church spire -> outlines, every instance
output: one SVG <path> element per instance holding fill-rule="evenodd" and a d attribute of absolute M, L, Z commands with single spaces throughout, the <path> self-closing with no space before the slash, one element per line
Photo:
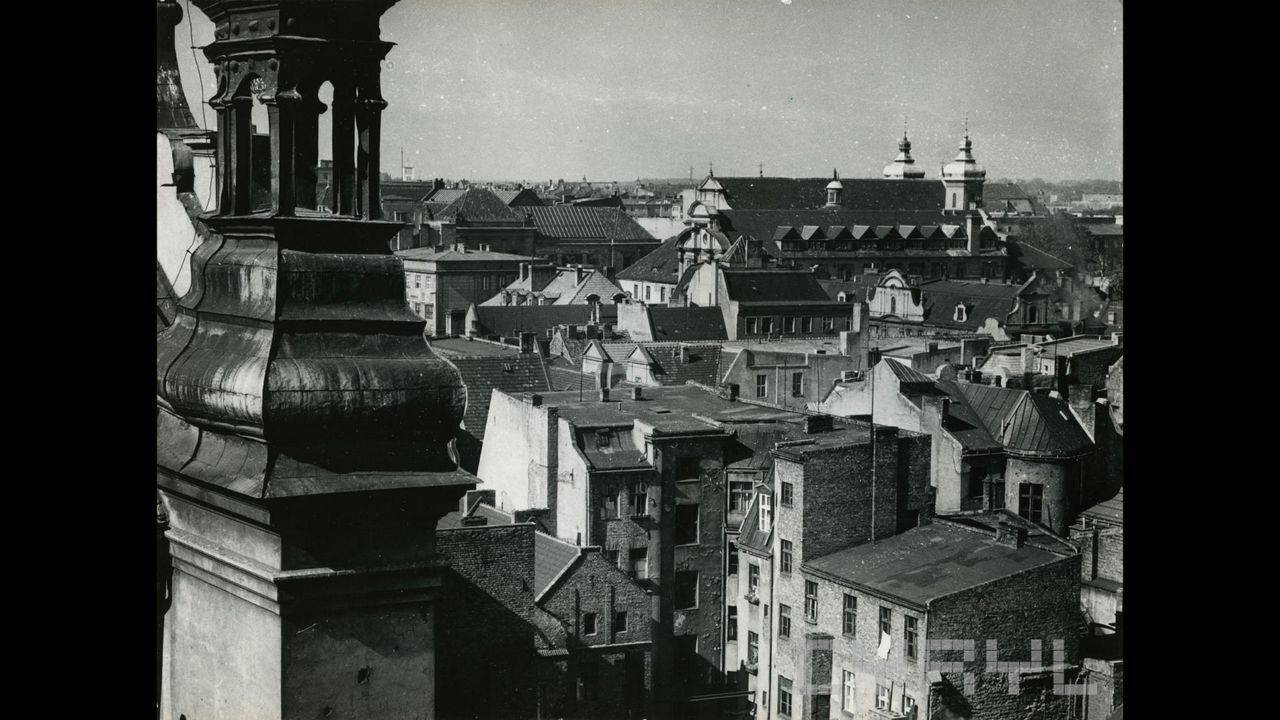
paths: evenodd
<path fill-rule="evenodd" d="M 924 170 L 915 166 L 915 162 L 911 155 L 911 143 L 908 138 L 905 119 L 903 137 L 898 144 L 899 152 L 895 160 L 884 168 L 883 174 L 885 178 L 896 179 L 919 179 L 924 178 L 925 174 Z"/>

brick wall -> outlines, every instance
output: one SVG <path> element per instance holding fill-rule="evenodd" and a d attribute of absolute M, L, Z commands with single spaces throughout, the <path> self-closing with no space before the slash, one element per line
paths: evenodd
<path fill-rule="evenodd" d="M 534 526 L 530 524 L 437 531 L 438 556 L 449 565 L 437 610 L 436 632 L 437 686 L 436 716 L 442 720 L 453 718 L 499 718 L 535 716 L 536 653 L 533 596 Z"/>

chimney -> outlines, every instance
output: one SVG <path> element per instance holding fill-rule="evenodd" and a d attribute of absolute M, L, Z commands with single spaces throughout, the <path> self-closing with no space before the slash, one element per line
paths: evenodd
<path fill-rule="evenodd" d="M 1003 383 L 1002 381 L 1002 377 L 998 375 L 994 375 L 992 379 L 993 380 L 992 384 L 996 387 L 1002 387 Z"/>
<path fill-rule="evenodd" d="M 974 368 L 971 373 L 972 382 L 980 384 L 983 382 L 983 374 L 981 370 Z"/>
<path fill-rule="evenodd" d="M 599 397 L 600 401 L 604 402 L 608 402 L 610 398 L 610 389 L 606 387 L 600 389 L 599 393 Z"/>
<path fill-rule="evenodd" d="M 967 367 L 960 370 L 957 374 L 957 380 L 960 382 L 964 382 L 968 383 L 973 381 L 973 370 Z"/>
<path fill-rule="evenodd" d="M 932 353 L 937 352 L 939 344 L 938 342 L 928 342 L 926 346 L 927 352 Z"/>
<path fill-rule="evenodd" d="M 531 332 L 521 332 L 519 335 L 519 348 L 521 354 L 529 354 L 534 352 L 534 347 L 535 333 Z"/>
<path fill-rule="evenodd" d="M 1123 332 L 1112 332 L 1112 344 L 1118 346 L 1123 346 Z"/>
<path fill-rule="evenodd" d="M 575 285 L 581 285 L 587 273 L 587 272 L 580 263 L 573 266 L 575 274 Z"/>
<path fill-rule="evenodd" d="M 638 401 L 642 399 L 642 387 L 634 387 L 631 391 L 631 399 L 634 401 Z"/>
<path fill-rule="evenodd" d="M 738 383 L 727 383 L 728 394 L 728 398 L 730 401 L 734 401 L 739 397 L 740 387 Z"/>
<path fill-rule="evenodd" d="M 539 338 L 537 341 L 538 354 L 544 358 L 549 358 L 550 354 L 550 340 L 545 338 Z"/>
<path fill-rule="evenodd" d="M 588 340 L 596 339 L 597 337 L 598 326 L 593 323 L 588 323 L 585 327 L 585 335 Z"/>
<path fill-rule="evenodd" d="M 1027 537 L 1027 529 L 1023 527 L 1002 521 L 998 526 L 995 532 L 995 539 L 998 544 L 1014 548 L 1020 548 L 1025 544 Z"/>
<path fill-rule="evenodd" d="M 989 283 L 989 279 L 985 276 L 981 278 L 981 284 L 986 285 Z"/>
<path fill-rule="evenodd" d="M 613 329 L 611 324 L 605 323 L 600 326 L 600 332 L 601 338 L 605 340 L 609 340 L 613 338 Z"/>
<path fill-rule="evenodd" d="M 520 263 L 519 267 L 520 275 L 520 280 L 523 281 L 530 277 L 530 263 L 524 262 L 526 263 Z"/>

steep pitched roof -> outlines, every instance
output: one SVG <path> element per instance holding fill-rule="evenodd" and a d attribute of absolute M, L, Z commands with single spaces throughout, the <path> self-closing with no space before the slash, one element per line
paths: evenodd
<path fill-rule="evenodd" d="M 483 442 L 492 393 L 495 388 L 511 395 L 526 392 L 547 392 L 552 389 L 541 358 L 538 354 L 525 353 L 512 355 L 452 356 L 447 358 L 457 367 L 467 391 L 467 402 L 463 421 L 465 429 L 476 438 Z"/>
<path fill-rule="evenodd" d="M 982 327 L 988 317 L 1004 323 L 1016 304 L 1021 286 L 998 283 L 984 284 L 980 283 L 946 280 L 931 280 L 920 284 L 924 302 L 924 323 L 931 326 L 960 329 L 972 331 Z M 966 308 L 961 320 L 956 320 L 956 307 L 962 304 Z"/>
<path fill-rule="evenodd" d="M 580 549 L 576 546 L 540 532 L 535 532 L 534 539 L 534 598 L 540 597 L 562 573 L 579 557 Z"/>
<path fill-rule="evenodd" d="M 668 283 L 674 283 L 678 280 L 679 266 L 678 247 L 682 234 L 677 234 L 664 240 L 659 246 L 640 258 L 616 275 L 619 280 Z"/>
<path fill-rule="evenodd" d="M 519 209 L 532 215 L 537 232 L 545 238 L 561 240 L 598 240 L 620 242 L 656 242 L 655 238 L 626 214 L 620 207 L 588 207 L 573 205 L 555 205 L 551 206 L 528 206 Z"/>
<path fill-rule="evenodd" d="M 716 177 L 728 194 L 729 206 L 735 209 L 807 209 L 824 207 L 827 199 L 826 187 L 831 181 L 831 177 L 811 178 L 756 177 Z M 945 201 L 944 187 L 940 180 L 862 178 L 842 179 L 842 208 L 852 210 L 942 210 Z"/>
<path fill-rule="evenodd" d="M 461 215 L 467 223 L 497 222 L 508 223 L 518 223 L 523 221 L 523 217 L 512 209 L 500 198 L 491 191 L 480 188 L 471 188 L 454 200 L 436 215 L 436 219 L 445 220 L 455 220 Z"/>
<path fill-rule="evenodd" d="M 832 301 L 812 273 L 806 270 L 772 270 L 726 269 L 722 270 L 729 298 L 733 301 L 744 302 L 772 302 L 783 304 L 798 301 Z"/>
<path fill-rule="evenodd" d="M 1009 452 L 1025 456 L 1052 459 L 1078 457 L 1093 449 L 1093 443 L 1072 415 L 1066 402 L 1046 395 L 1025 390 L 1013 389 L 975 383 L 958 383 L 951 381 L 938 381 L 937 386 L 945 391 L 954 401 L 959 400 L 965 403 L 992 438 L 1000 443 Z"/>
<path fill-rule="evenodd" d="M 533 190 L 527 188 L 518 190 L 497 190 L 491 191 L 510 207 L 517 207 L 538 206 L 546 204 L 537 195 Z"/>
<path fill-rule="evenodd" d="M 626 293 L 602 272 L 594 269 L 584 270 L 585 276 L 580 284 L 577 280 L 577 270 L 560 270 L 555 277 L 538 292 L 549 298 L 555 298 L 554 305 L 579 304 L 587 304 L 589 296 L 596 295 L 601 303 L 612 304 L 614 296 Z"/>

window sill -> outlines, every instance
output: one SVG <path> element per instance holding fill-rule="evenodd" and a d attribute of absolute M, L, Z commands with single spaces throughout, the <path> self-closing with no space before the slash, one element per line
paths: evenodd
<path fill-rule="evenodd" d="M 804 622 L 810 625 L 816 625 L 818 621 L 814 618 L 804 617 Z"/>

